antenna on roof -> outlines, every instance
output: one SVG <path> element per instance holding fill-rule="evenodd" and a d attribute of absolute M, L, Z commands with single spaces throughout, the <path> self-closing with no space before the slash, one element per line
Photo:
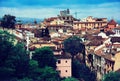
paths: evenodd
<path fill-rule="evenodd" d="M 80 12 L 76 12 L 74 13 L 75 15 L 76 20 L 77 18 L 77 17 Z"/>

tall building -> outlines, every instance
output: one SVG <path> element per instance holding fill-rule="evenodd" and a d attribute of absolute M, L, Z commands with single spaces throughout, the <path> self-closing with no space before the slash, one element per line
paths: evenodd
<path fill-rule="evenodd" d="M 72 62 L 71 57 L 63 55 L 56 55 L 57 61 L 57 65 L 56 63 L 57 69 L 57 70 L 59 73 L 61 77 L 71 77 L 72 75 Z"/>

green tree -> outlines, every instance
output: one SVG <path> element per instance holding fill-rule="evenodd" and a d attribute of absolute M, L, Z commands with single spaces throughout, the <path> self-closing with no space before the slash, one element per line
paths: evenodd
<path fill-rule="evenodd" d="M 41 69 L 41 80 L 39 81 L 60 81 L 60 77 L 58 72 L 53 68 L 52 67 L 48 67 L 46 66 L 45 68 Z"/>
<path fill-rule="evenodd" d="M 15 27 L 16 19 L 15 21 L 15 16 L 14 16 L 7 14 L 9 15 L 4 15 L 2 19 L 1 20 L 1 26 L 4 28 L 2 29 L 6 28 L 10 28 L 14 29 Z"/>
<path fill-rule="evenodd" d="M 26 51 L 24 45 L 21 43 L 17 43 L 14 47 L 11 53 L 11 55 L 10 55 L 8 60 L 11 62 L 12 62 L 13 66 L 14 64 L 15 70 L 15 75 L 13 76 L 16 76 L 18 78 L 22 78 L 27 76 L 29 65 L 29 56 Z"/>
<path fill-rule="evenodd" d="M 4 31 L 5 32 L 1 31 L 0 32 L 0 49 L 1 47 L 0 52 L 0 77 L 1 75 L 0 79 L 6 79 L 11 78 L 15 70 L 13 70 L 15 69 L 11 67 L 7 67 L 6 62 L 8 58 L 8 54 L 9 56 L 11 54 L 11 50 L 12 50 L 14 46 L 13 45 L 13 38 L 8 32 Z"/>
<path fill-rule="evenodd" d="M 40 66 L 39 68 L 39 64 L 40 62 L 39 61 L 35 60 L 29 60 L 29 56 L 26 51 L 24 45 L 21 43 L 14 44 L 13 40 L 12 39 L 11 34 L 10 36 L 7 32 L 3 31 L 5 32 L 0 31 L 0 49 L 1 47 L 0 52 L 0 81 L 60 81 L 60 77 L 59 74 L 55 69 L 56 63 L 56 59 L 54 57 L 52 50 L 50 48 L 46 47 L 39 49 L 35 50 L 37 51 L 36 54 L 38 53 L 38 55 L 39 56 L 39 52 L 38 51 L 40 51 L 40 54 L 44 56 L 43 57 L 42 60 L 41 59 L 42 56 L 39 57 L 38 57 L 42 62 L 40 63 L 43 63 L 42 65 L 42 69 Z M 46 61 L 45 64 L 45 66 L 43 62 Z M 44 58 L 45 60 L 43 61 Z M 51 66 L 53 67 L 48 67 Z M 36 56 L 35 57 L 36 59 Z"/>
<path fill-rule="evenodd" d="M 0 49 L 1 47 L 0 52 L 0 77 L 1 75 L 0 80 L 5 80 L 3 79 L 7 80 L 15 78 L 22 78 L 26 76 L 27 72 L 29 59 L 28 55 L 27 55 L 25 50 L 22 44 L 18 43 L 17 45 L 14 45 L 13 40 L 12 38 L 14 38 L 6 32 L 4 32 L 0 31 Z"/>
<path fill-rule="evenodd" d="M 71 53 L 72 57 L 72 60 L 76 54 L 81 53 L 83 54 L 83 63 L 85 63 L 85 46 L 82 42 L 82 41 L 79 37 L 75 36 L 71 36 L 73 37 L 70 37 L 64 41 L 64 47 L 65 51 Z"/>
<path fill-rule="evenodd" d="M 39 61 L 38 62 L 40 68 L 44 68 L 45 66 L 49 66 L 55 68 L 56 68 L 56 61 L 57 61 L 55 57 L 54 56 L 53 51 L 48 47 L 41 47 L 43 48 L 36 49 L 34 54 L 33 55 L 33 60 Z"/>
<path fill-rule="evenodd" d="M 7 41 L 11 43 L 12 44 L 15 42 L 15 38 L 14 40 L 15 36 L 11 34 L 10 34 L 6 31 L 1 31 L 0 29 L 0 41 L 2 42 L 3 41 Z"/>
<path fill-rule="evenodd" d="M 120 73 L 116 72 L 111 72 L 103 76 L 102 81 L 120 81 Z"/>
<path fill-rule="evenodd" d="M 61 81 L 80 81 L 78 80 L 77 79 L 72 77 L 67 77 L 69 78 L 65 78 L 65 79 Z"/>
<path fill-rule="evenodd" d="M 89 69 L 90 68 L 85 65 L 81 64 L 78 60 L 74 60 L 72 63 L 72 76 L 79 79 L 79 80 L 90 81 L 96 81 L 96 76 L 95 72 L 94 72 Z"/>
<path fill-rule="evenodd" d="M 41 76 L 41 70 L 38 66 L 38 62 L 35 60 L 30 60 L 29 63 L 29 67 L 28 78 L 32 79 L 33 80 L 40 80 L 41 79 L 40 74 Z"/>
<path fill-rule="evenodd" d="M 43 68 L 39 68 L 38 66 L 38 62 L 34 60 L 31 60 L 30 63 L 29 75 L 28 75 L 30 79 L 32 79 L 34 81 L 60 81 L 60 77 L 59 74 L 54 68 L 50 67 L 47 66 Z"/>

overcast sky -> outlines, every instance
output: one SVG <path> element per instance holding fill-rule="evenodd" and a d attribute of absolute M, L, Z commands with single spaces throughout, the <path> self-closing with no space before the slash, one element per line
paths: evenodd
<path fill-rule="evenodd" d="M 1 18 L 4 14 L 8 14 L 15 15 L 17 17 L 22 17 L 39 18 L 43 18 L 54 17 L 58 15 L 59 13 L 59 11 L 67 9 L 67 8 L 70 9 L 72 15 L 75 16 L 74 12 L 78 12 L 77 17 L 78 18 L 84 18 L 88 16 L 99 17 L 105 17 L 109 19 L 113 18 L 117 20 L 120 20 L 120 9 L 119 4 L 120 6 L 120 0 L 0 0 L 0 16 Z"/>

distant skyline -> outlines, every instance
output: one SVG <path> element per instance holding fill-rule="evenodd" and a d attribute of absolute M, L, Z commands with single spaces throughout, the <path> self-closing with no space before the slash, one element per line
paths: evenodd
<path fill-rule="evenodd" d="M 116 20 L 120 20 L 120 9 L 119 4 L 120 6 L 120 0 L 58 0 L 60 1 L 56 0 L 0 0 L 0 17 L 4 16 L 4 14 L 8 14 L 15 15 L 17 17 L 23 17 L 36 18 L 45 19 L 43 18 L 53 17 L 57 16 L 61 10 L 70 9 L 72 15 L 75 17 L 75 12 L 78 12 L 77 17 L 78 18 L 82 19 L 83 18 L 88 17 L 86 16 L 101 17 L 110 19 L 114 18 Z"/>

